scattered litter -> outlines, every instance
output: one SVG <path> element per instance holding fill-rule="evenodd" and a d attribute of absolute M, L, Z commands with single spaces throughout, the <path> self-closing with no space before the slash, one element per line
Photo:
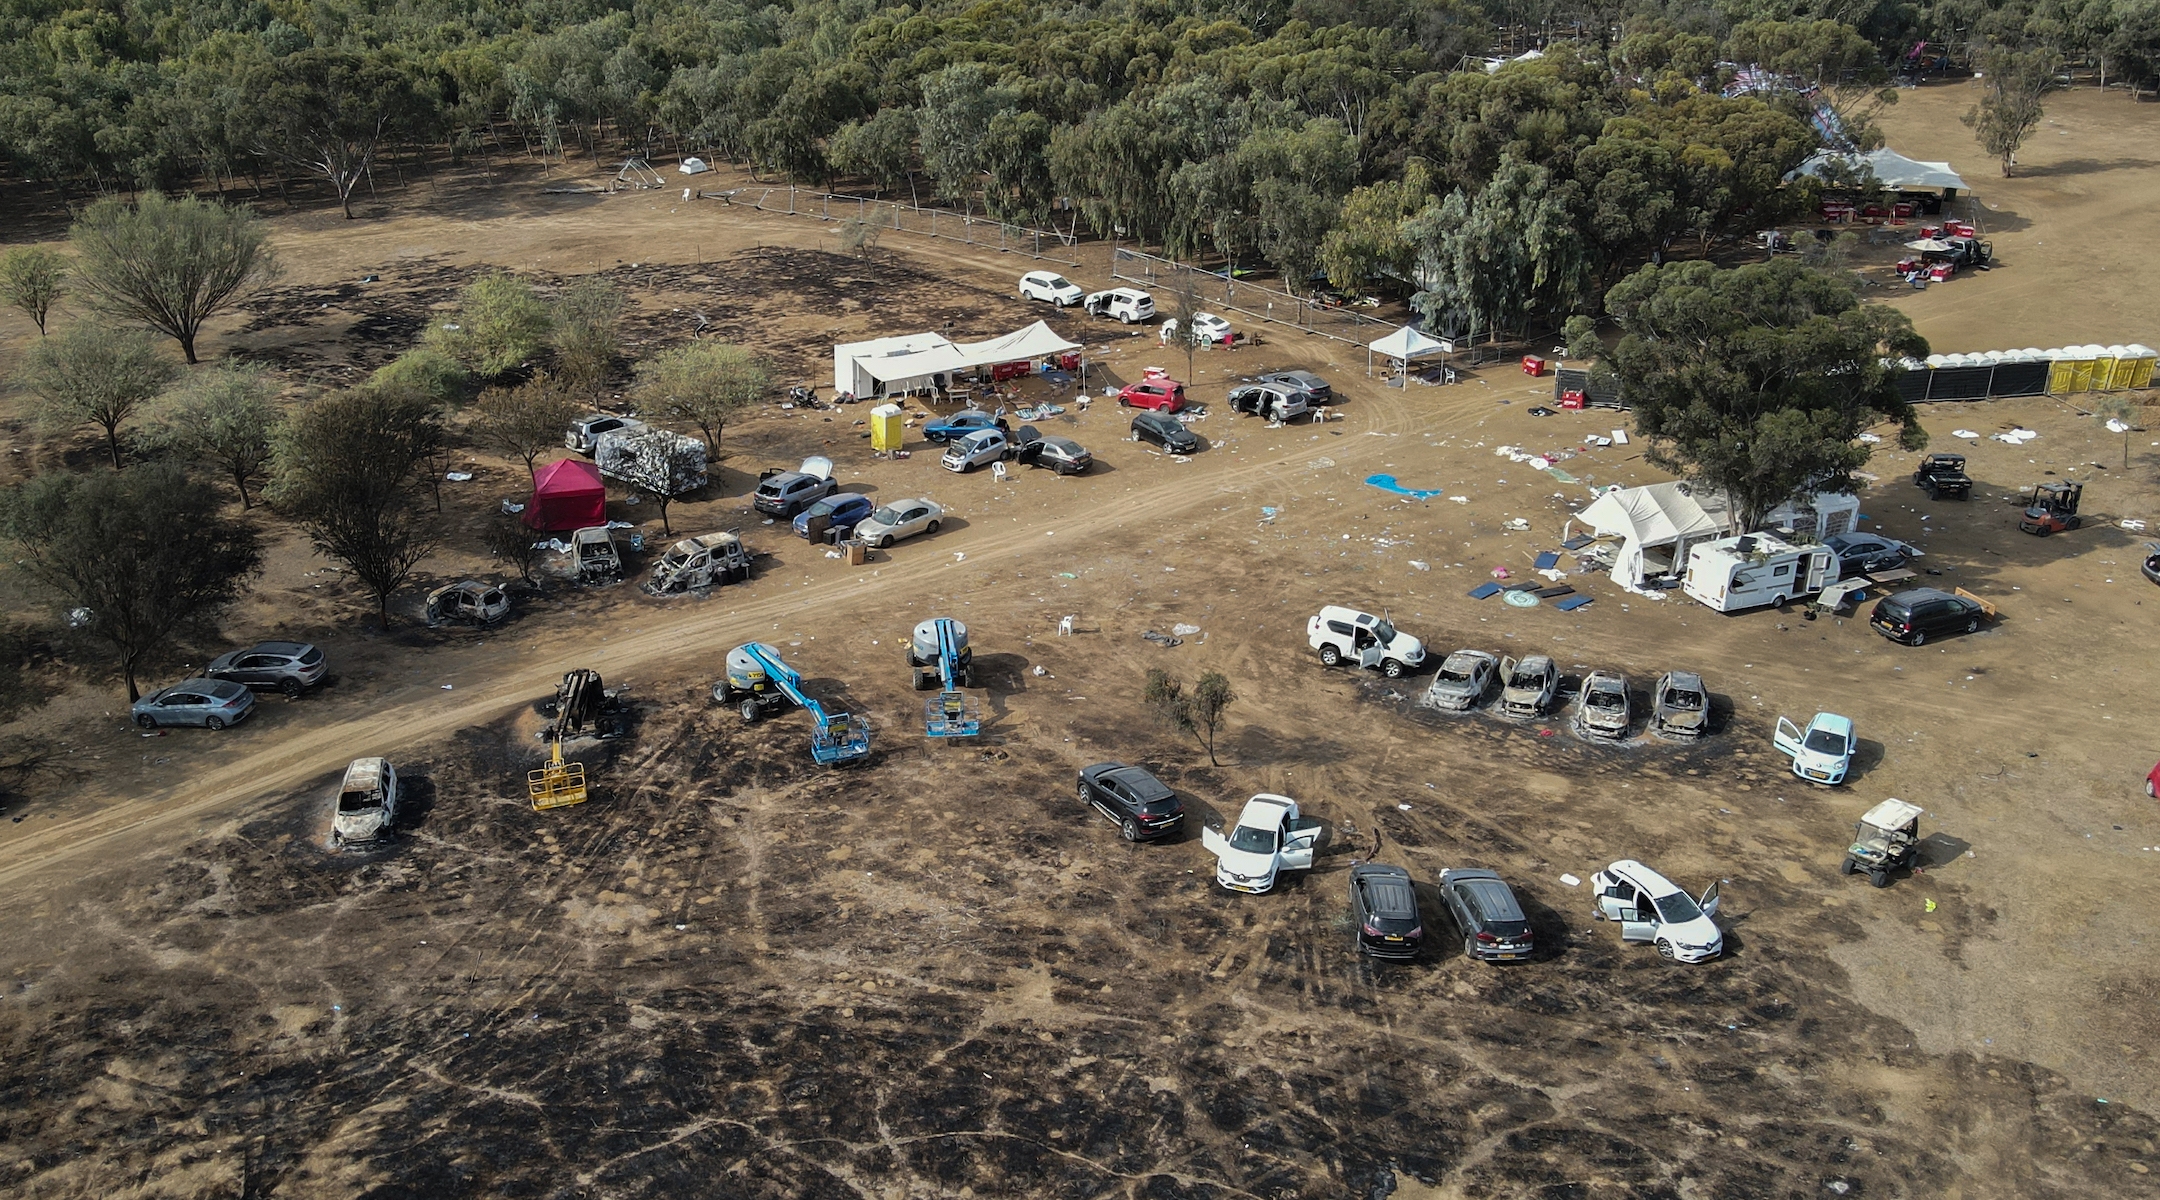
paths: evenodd
<path fill-rule="evenodd" d="M 1503 528 L 1514 531 L 1527 531 L 1530 527 L 1529 521 L 1524 518 L 1515 518 L 1503 523 Z"/>
<path fill-rule="evenodd" d="M 1188 624 L 1180 623 L 1173 625 L 1172 634 L 1179 637 L 1191 636 L 1201 632 L 1200 627 Z"/>
<path fill-rule="evenodd" d="M 1507 579 L 1511 577 L 1511 573 L 1507 567 L 1494 567 L 1491 572 L 1492 577 L 1496 579 Z"/>
<path fill-rule="evenodd" d="M 523 512 L 526 506 L 521 503 L 506 500 L 501 503 L 501 511 L 508 516 Z"/>
<path fill-rule="evenodd" d="M 825 556 L 829 559 L 840 559 L 845 557 L 844 553 L 838 550 L 829 549 L 825 552 Z"/>
<path fill-rule="evenodd" d="M 2119 523 L 2121 528 L 2135 532 L 2143 532 L 2146 528 L 2146 521 L 2138 519 L 2123 518 Z"/>
<path fill-rule="evenodd" d="M 1399 484 L 1394 475 L 1376 474 L 1366 478 L 1365 483 L 1385 491 L 1423 500 L 1442 495 L 1442 491 L 1412 489 Z"/>
<path fill-rule="evenodd" d="M 964 561 L 965 557 L 965 552 L 954 552 L 955 562 Z"/>
<path fill-rule="evenodd" d="M 1447 497 L 1451 502 L 1462 504 L 1467 504 L 1469 500 L 1468 496 L 1458 495 L 1451 495 Z"/>
<path fill-rule="evenodd" d="M 1629 437 L 1625 430 L 1619 429 L 1614 429 L 1611 434 L 1612 442 L 1617 445 L 1629 445 Z"/>
<path fill-rule="evenodd" d="M 2037 432 L 2020 427 L 1991 435 L 1992 439 L 2001 442 L 2015 446 L 2020 446 L 2038 437 Z"/>
<path fill-rule="evenodd" d="M 1952 431 L 1952 436 L 1967 439 L 1978 439 L 1981 435 L 1976 431 L 1965 429 L 1957 429 Z"/>
<path fill-rule="evenodd" d="M 1555 731 L 1549 728 L 1540 728 L 1538 731 L 1538 736 L 1543 737 L 1551 737 L 1555 736 Z"/>
<path fill-rule="evenodd" d="M 1931 898 L 1926 898 L 1924 901 L 1924 908 L 1926 913 L 1934 913 L 1937 909 L 1937 902 Z"/>
<path fill-rule="evenodd" d="M 1065 579 L 1077 579 L 1077 574 L 1069 572 L 1060 572 L 1054 577 Z"/>
<path fill-rule="evenodd" d="M 1324 456 L 1309 461 L 1305 464 L 1308 469 L 1324 469 L 1331 468 L 1336 465 L 1333 459 Z"/>
<path fill-rule="evenodd" d="M 1538 606 L 1541 602 L 1536 593 L 1531 591 L 1516 589 L 1509 589 L 1503 595 L 1503 602 L 1511 606 L 1525 608 Z"/>
<path fill-rule="evenodd" d="M 1421 571 L 1430 571 L 1430 564 L 1426 562 L 1418 560 L 1409 560 L 1408 565 L 1414 569 Z"/>
<path fill-rule="evenodd" d="M 447 683 L 442 685 L 440 690 L 449 691 L 453 690 L 453 685 Z"/>
<path fill-rule="evenodd" d="M 91 624 L 94 619 L 94 611 L 87 607 L 78 607 L 69 610 L 66 615 L 66 622 L 69 628 L 83 628 Z"/>
<path fill-rule="evenodd" d="M 1556 411 L 1542 406 L 1536 406 L 1527 410 L 1528 414 L 1534 417 L 1548 417 L 1556 415 Z"/>
<path fill-rule="evenodd" d="M 1032 669 L 1032 674 L 1037 677 L 1044 677 L 1048 675 L 1047 669 L 1040 665 L 1035 665 Z"/>
<path fill-rule="evenodd" d="M 1157 631 L 1150 630 L 1144 632 L 1140 635 L 1143 639 L 1156 643 L 1166 648 L 1174 647 L 1182 644 L 1182 639 L 1161 633 Z"/>
<path fill-rule="evenodd" d="M 2105 426 L 2111 433 L 2128 433 L 2133 427 L 2117 418 L 2111 418 L 2106 421 Z"/>
<path fill-rule="evenodd" d="M 1272 522 L 1279 513 L 1279 508 L 1272 506 L 1262 506 L 1261 511 L 1263 521 Z"/>
<path fill-rule="evenodd" d="M 1563 873 L 1558 877 L 1564 885 L 1572 887 L 1579 886 L 1581 882 L 1580 878 L 1570 873 Z"/>
<path fill-rule="evenodd" d="M 1412 806 L 1407 803 L 1398 803 L 1397 807 L 1401 811 L 1412 811 Z"/>
<path fill-rule="evenodd" d="M 1863 432 L 1859 434 L 1857 440 L 1865 444 L 1879 444 L 1882 440 L 1880 436 L 1872 433 Z"/>
<path fill-rule="evenodd" d="M 447 481 L 454 482 L 464 482 L 471 481 L 474 477 L 473 472 L 456 471 L 452 471 L 447 473 L 445 477 Z"/>
<path fill-rule="evenodd" d="M 1498 583 L 1488 582 L 1478 585 L 1466 594 L 1472 599 L 1486 599 L 1502 590 Z"/>
<path fill-rule="evenodd" d="M 1541 571 L 1555 567 L 1559 559 L 1559 552 L 1547 551 L 1539 553 L 1534 563 L 1534 567 Z"/>

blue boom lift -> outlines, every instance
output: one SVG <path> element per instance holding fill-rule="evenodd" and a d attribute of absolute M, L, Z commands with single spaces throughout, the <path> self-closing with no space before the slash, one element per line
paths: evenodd
<path fill-rule="evenodd" d="M 972 658 L 965 625 L 951 618 L 934 618 L 919 623 L 914 629 L 908 654 L 915 689 L 921 691 L 942 683 L 941 693 L 925 702 L 925 733 L 931 737 L 966 737 L 979 735 L 981 724 L 979 711 L 972 698 L 959 689 L 973 685 Z"/>
<path fill-rule="evenodd" d="M 726 655 L 726 678 L 712 689 L 716 701 L 737 706 L 746 722 L 754 722 L 769 711 L 796 705 L 808 711 L 813 718 L 812 757 L 820 765 L 843 765 L 868 758 L 872 738 L 867 722 L 844 712 L 831 713 L 803 690 L 800 673 L 786 664 L 775 647 L 752 642 L 734 648 Z"/>

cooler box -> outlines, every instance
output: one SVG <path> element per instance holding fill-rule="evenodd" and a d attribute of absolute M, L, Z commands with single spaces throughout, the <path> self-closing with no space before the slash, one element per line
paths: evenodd
<path fill-rule="evenodd" d="M 1021 361 L 997 364 L 992 367 L 992 382 L 1000 382 L 1025 376 L 1031 373 L 1032 365 L 1029 361 Z"/>
<path fill-rule="evenodd" d="M 869 418 L 873 450 L 881 451 L 895 451 L 902 448 L 904 437 L 904 421 L 902 408 L 896 404 L 883 404 L 872 409 Z"/>
<path fill-rule="evenodd" d="M 1976 237 L 1975 227 L 1967 223 L 1953 221 L 1946 224 L 1947 231 L 1954 236 L 1965 237 Z"/>
<path fill-rule="evenodd" d="M 1563 392 L 1560 402 L 1560 408 L 1567 410 L 1584 410 L 1586 403 L 1583 391 L 1570 389 Z"/>
<path fill-rule="evenodd" d="M 1057 363 L 1059 369 L 1069 372 L 1074 372 L 1080 370 L 1081 356 L 1078 351 L 1067 351 L 1058 356 Z"/>
<path fill-rule="evenodd" d="M 1542 377 L 1546 364 L 1543 358 L 1532 355 L 1525 355 L 1521 361 L 1521 366 L 1524 373 L 1533 377 Z"/>

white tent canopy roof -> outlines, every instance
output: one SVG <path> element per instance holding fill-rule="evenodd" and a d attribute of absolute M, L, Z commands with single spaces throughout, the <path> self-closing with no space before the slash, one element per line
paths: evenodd
<path fill-rule="evenodd" d="M 1675 481 L 1607 492 L 1582 510 L 1575 518 L 1587 524 L 1601 536 L 1619 537 L 1642 546 L 1657 546 L 1673 543 L 1683 538 L 1700 536 L 1722 532 L 1723 524 L 1709 514 Z"/>
<path fill-rule="evenodd" d="M 1904 188 L 1934 190 L 1948 189 L 1969 190 L 1965 182 L 1947 162 L 1931 162 L 1910 159 L 1887 148 L 1854 156 L 1820 152 L 1805 161 L 1788 179 L 1801 174 L 1820 177 L 1833 158 L 1866 165 L 1882 185 L 1893 190 Z"/>
<path fill-rule="evenodd" d="M 1036 359 L 1081 348 L 1057 334 L 1044 322 L 1038 321 L 1017 331 L 979 342 L 955 343 L 933 333 L 913 334 L 835 346 L 835 391 L 870 396 L 874 384 L 922 386 L 933 377 L 1001 363 Z"/>
<path fill-rule="evenodd" d="M 1449 348 L 1446 343 L 1428 336 L 1406 325 L 1368 344 L 1371 351 L 1394 358 L 1406 361 L 1438 353 L 1446 353 Z"/>

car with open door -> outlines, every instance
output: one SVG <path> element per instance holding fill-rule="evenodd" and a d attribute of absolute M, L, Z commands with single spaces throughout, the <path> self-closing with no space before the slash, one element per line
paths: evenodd
<path fill-rule="evenodd" d="M 1778 718 L 1773 740 L 1776 749 L 1792 759 L 1792 772 L 1805 781 L 1836 787 L 1846 781 L 1856 744 L 1853 720 L 1834 713 L 1822 712 L 1816 714 L 1804 731 L 1782 716 Z"/>
<path fill-rule="evenodd" d="M 509 594 L 502 586 L 469 579 L 435 589 L 427 595 L 424 610 L 427 624 L 432 628 L 447 623 L 459 623 L 482 626 L 492 625 L 506 618 L 511 606 Z"/>
<path fill-rule="evenodd" d="M 1419 667 L 1426 657 L 1421 640 L 1397 629 L 1389 618 L 1330 604 L 1307 620 L 1308 644 L 1317 651 L 1323 665 L 1331 667 L 1346 661 L 1365 668 L 1380 670 L 1387 678 L 1397 678 Z"/>
<path fill-rule="evenodd" d="M 1594 919 L 1618 922 L 1624 942 L 1651 942 L 1665 959 L 1696 964 L 1717 957 L 1723 950 L 1722 932 L 1715 920 L 1720 908 L 1719 884 L 1713 882 L 1697 899 L 1637 860 L 1617 860 L 1593 876 Z"/>
<path fill-rule="evenodd" d="M 753 508 L 759 513 L 789 521 L 799 512 L 836 491 L 838 486 L 833 478 L 834 466 L 829 457 L 814 455 L 805 459 L 797 470 L 769 470 L 763 473 L 752 497 Z"/>
<path fill-rule="evenodd" d="M 1502 659 L 1499 671 L 1502 689 L 1500 714 L 1513 718 L 1535 718 L 1544 714 L 1552 705 L 1558 693 L 1559 675 L 1556 663 L 1547 655 L 1529 655 L 1519 660 L 1511 656 Z"/>
<path fill-rule="evenodd" d="M 1273 889 L 1282 871 L 1311 869 L 1322 822 L 1302 815 L 1295 800 L 1277 794 L 1261 793 L 1251 798 L 1228 833 L 1210 829 L 1202 829 L 1203 846 L 1218 857 L 1217 883 L 1225 889 L 1261 895 Z"/>
<path fill-rule="evenodd" d="M 1298 369 L 1261 374 L 1257 382 L 1284 388 L 1301 395 L 1309 406 L 1319 406 L 1331 403 L 1335 398 L 1331 386 L 1327 380 L 1310 371 Z"/>
<path fill-rule="evenodd" d="M 1181 828 L 1185 811 L 1175 792 L 1146 769 L 1117 762 L 1102 762 L 1080 769 L 1077 788 L 1078 799 L 1118 826 L 1125 841 L 1151 841 L 1165 836 Z"/>
<path fill-rule="evenodd" d="M 1024 425 L 1014 432 L 1014 441 L 1017 447 L 1016 461 L 1022 464 L 1048 469 L 1059 475 L 1084 474 L 1092 465 L 1092 455 L 1086 448 L 1073 439 L 1057 435 L 1041 435 L 1034 426 Z"/>
<path fill-rule="evenodd" d="M 933 443 L 946 444 L 982 429 L 996 428 L 997 420 L 993 414 L 982 410 L 968 409 L 928 421 L 923 428 L 924 437 Z"/>

